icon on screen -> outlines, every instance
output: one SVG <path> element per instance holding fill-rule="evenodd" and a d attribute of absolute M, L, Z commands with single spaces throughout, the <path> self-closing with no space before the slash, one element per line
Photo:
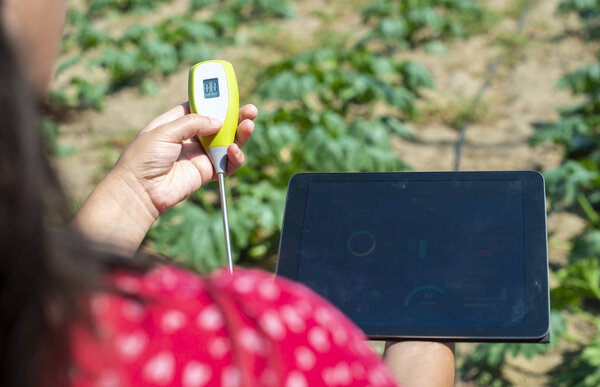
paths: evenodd
<path fill-rule="evenodd" d="M 443 289 L 437 286 L 433 285 L 425 285 L 414 288 L 405 298 L 403 304 L 404 307 L 408 307 L 412 299 L 417 299 L 419 299 L 421 304 L 437 304 L 438 295 L 446 292 Z M 413 300 L 413 304 L 415 301 Z"/>
<path fill-rule="evenodd" d="M 374 236 L 370 233 L 366 231 L 357 231 L 351 235 L 348 239 L 347 244 L 347 248 L 350 253 L 356 256 L 366 256 L 370 254 L 375 250 L 376 246 L 376 240 Z"/>

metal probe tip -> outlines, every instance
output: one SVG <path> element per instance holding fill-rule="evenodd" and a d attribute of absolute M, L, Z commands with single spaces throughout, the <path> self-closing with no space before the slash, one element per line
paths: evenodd
<path fill-rule="evenodd" d="M 227 259 L 230 274 L 234 273 L 233 272 L 233 263 L 232 258 L 230 236 L 228 220 L 227 206 L 225 186 L 224 177 L 224 173 L 218 173 L 218 177 L 220 196 L 221 203 L 223 224 Z"/>

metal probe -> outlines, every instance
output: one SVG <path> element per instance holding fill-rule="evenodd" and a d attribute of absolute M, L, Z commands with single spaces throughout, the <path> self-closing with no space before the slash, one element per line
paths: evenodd
<path fill-rule="evenodd" d="M 220 195 L 222 214 L 225 241 L 226 249 L 226 253 L 227 261 L 230 273 L 233 273 L 233 262 L 232 258 L 230 237 L 228 217 L 226 196 L 224 176 L 224 173 L 218 173 L 218 178 Z"/>

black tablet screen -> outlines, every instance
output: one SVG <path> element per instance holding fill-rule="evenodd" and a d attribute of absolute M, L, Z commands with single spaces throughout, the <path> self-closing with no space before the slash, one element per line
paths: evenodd
<path fill-rule="evenodd" d="M 522 327 L 526 325 L 525 281 L 523 225 L 523 188 L 520 180 L 437 181 L 379 182 L 309 182 L 298 266 L 298 279 L 331 301 L 359 325 L 436 326 Z"/>

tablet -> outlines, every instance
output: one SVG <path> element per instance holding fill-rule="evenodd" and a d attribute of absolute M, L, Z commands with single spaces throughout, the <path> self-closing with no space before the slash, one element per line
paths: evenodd
<path fill-rule="evenodd" d="M 289 183 L 276 273 L 304 284 L 337 306 L 372 339 L 429 339 L 459 341 L 496 341 L 547 342 L 549 330 L 549 299 L 545 195 L 543 175 L 533 171 L 504 172 L 322 173 L 296 174 Z"/>

